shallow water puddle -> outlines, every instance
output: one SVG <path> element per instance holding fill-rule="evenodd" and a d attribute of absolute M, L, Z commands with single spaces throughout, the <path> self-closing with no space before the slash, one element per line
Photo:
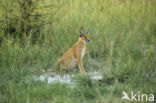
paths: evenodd
<path fill-rule="evenodd" d="M 73 75 L 68 74 L 64 74 L 62 75 L 54 73 L 45 73 L 43 74 L 42 74 L 38 77 L 36 77 L 36 81 L 37 80 L 45 81 L 50 84 L 53 83 L 60 83 L 73 84 L 77 82 L 72 78 L 75 78 L 73 77 L 77 75 L 71 74 Z M 102 73 L 101 75 L 100 71 L 95 71 L 91 72 L 88 72 L 87 74 L 91 79 L 95 80 L 99 80 L 103 78 Z"/>

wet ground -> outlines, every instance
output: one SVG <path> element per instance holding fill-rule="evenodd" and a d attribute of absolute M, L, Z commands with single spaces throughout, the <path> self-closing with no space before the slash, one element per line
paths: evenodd
<path fill-rule="evenodd" d="M 62 75 L 54 73 L 44 73 L 39 76 L 37 76 L 36 75 L 35 80 L 45 81 L 50 84 L 53 83 L 60 83 L 73 84 L 77 81 L 74 80 L 74 76 L 75 78 L 76 74 L 62 74 Z M 93 72 L 88 72 L 87 74 L 91 79 L 95 80 L 99 80 L 103 78 L 103 77 L 100 71 L 91 71 Z"/>

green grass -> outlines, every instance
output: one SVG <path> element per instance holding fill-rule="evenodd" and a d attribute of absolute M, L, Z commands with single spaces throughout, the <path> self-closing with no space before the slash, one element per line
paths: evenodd
<path fill-rule="evenodd" d="M 65 2 L 60 11 L 64 16 L 52 25 L 50 24 L 40 28 L 44 36 L 42 43 L 35 44 L 33 45 L 28 42 L 26 46 L 22 46 L 20 40 L 11 37 L 2 41 L 0 48 L 0 102 L 5 103 L 77 103 L 114 103 L 129 102 L 127 101 L 121 101 L 122 93 L 123 90 L 129 93 L 132 91 L 150 94 L 151 93 L 156 94 L 156 54 L 156 4 L 156 0 L 70 0 Z M 101 82 L 91 80 L 86 76 L 79 76 L 76 78 L 80 80 L 76 86 L 72 88 L 65 84 L 47 84 L 46 82 L 36 81 L 29 78 L 33 75 L 40 75 L 44 69 L 52 68 L 60 56 L 77 40 L 81 26 L 83 26 L 85 32 L 90 27 L 90 42 L 88 45 L 88 50 L 84 60 L 86 71 L 90 71 L 90 68 L 99 69 L 102 71 L 104 78 Z M 93 64 L 88 60 L 92 59 L 98 63 Z M 97 64 L 100 63 L 100 66 Z"/>

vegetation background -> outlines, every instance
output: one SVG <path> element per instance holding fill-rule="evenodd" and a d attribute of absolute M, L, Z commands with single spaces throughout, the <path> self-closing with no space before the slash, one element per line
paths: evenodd
<path fill-rule="evenodd" d="M 131 93 L 131 91 L 149 94 L 153 93 L 156 97 L 156 28 L 156 0 L 0 0 L 0 102 L 3 103 L 80 103 L 114 103 L 129 102 L 121 100 L 122 95 L 122 91 L 126 91 L 127 93 Z M 88 76 L 78 76 L 79 81 L 76 86 L 72 88 L 65 84 L 49 84 L 45 82 L 37 81 L 31 79 L 32 75 L 40 75 L 44 69 L 48 69 L 52 67 L 61 55 L 76 42 L 81 26 L 85 31 L 90 28 L 90 42 L 88 45 L 88 51 L 84 59 L 86 71 L 90 71 L 91 69 L 103 71 L 102 72 L 104 79 L 100 81 L 92 81 Z"/>

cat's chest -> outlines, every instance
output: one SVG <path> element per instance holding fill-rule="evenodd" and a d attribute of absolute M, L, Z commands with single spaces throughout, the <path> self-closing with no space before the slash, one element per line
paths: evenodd
<path fill-rule="evenodd" d="M 81 58 L 83 58 L 85 54 L 86 50 L 86 47 L 83 47 L 81 51 Z"/>

